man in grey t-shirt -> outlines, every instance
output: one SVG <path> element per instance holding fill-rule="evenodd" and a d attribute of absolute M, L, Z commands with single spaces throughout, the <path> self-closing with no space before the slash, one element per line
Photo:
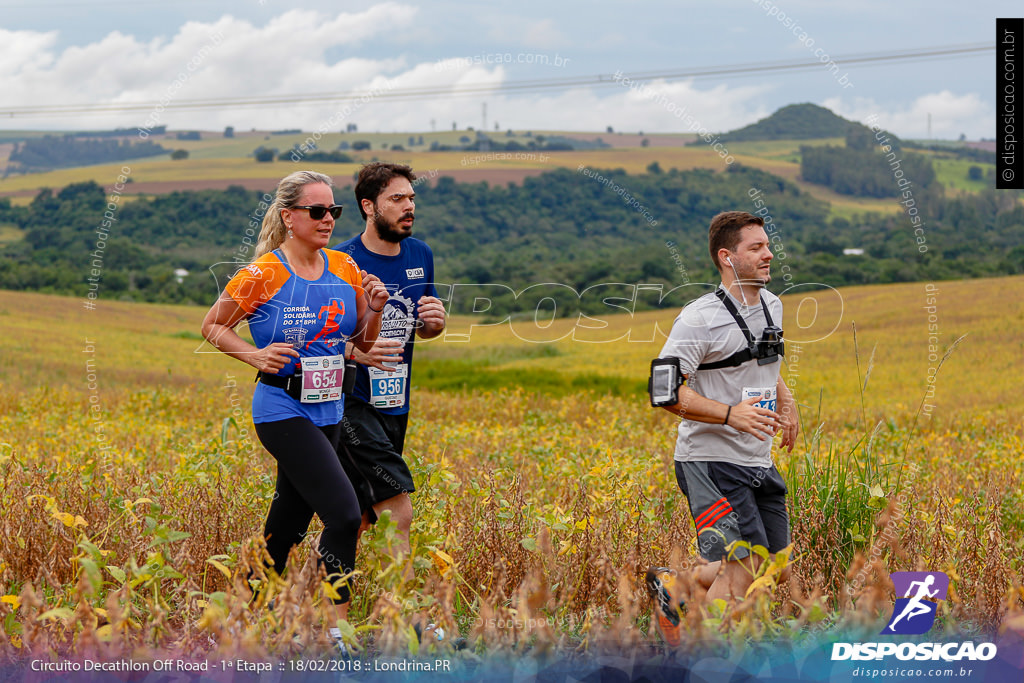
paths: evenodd
<path fill-rule="evenodd" d="M 764 288 L 770 279 L 771 252 L 761 217 L 733 210 L 713 217 L 708 234 L 711 257 L 722 277 L 721 287 L 686 306 L 677 318 L 659 357 L 677 359 L 679 370 L 687 383 L 678 389 L 678 402 L 665 408 L 681 417 L 675 451 L 676 480 L 688 500 L 695 524 L 699 551 L 709 563 L 697 576 L 708 589 L 707 599 L 743 597 L 761 558 L 740 547 L 729 547 L 737 539 L 765 547 L 773 554 L 790 544 L 785 496 L 787 489 L 771 458 L 772 438 L 781 431 L 781 447 L 792 450 L 800 426 L 796 404 L 780 373 L 781 347 L 770 343 L 774 326 L 782 326 L 782 302 Z"/>

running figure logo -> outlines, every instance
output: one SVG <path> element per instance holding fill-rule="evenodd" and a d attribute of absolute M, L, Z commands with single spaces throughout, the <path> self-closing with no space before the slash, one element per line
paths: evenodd
<path fill-rule="evenodd" d="M 322 306 L 317 317 L 318 320 L 326 314 L 326 319 L 321 330 L 307 345 L 319 340 L 329 338 L 329 335 L 338 331 L 340 327 L 340 320 L 344 318 L 344 302 L 332 300 L 328 306 Z"/>
<path fill-rule="evenodd" d="M 922 635 L 930 630 L 934 624 L 938 601 L 946 599 L 949 582 L 948 576 L 942 572 L 895 572 L 891 574 L 897 596 L 903 596 L 896 599 L 892 618 L 881 634 Z"/>

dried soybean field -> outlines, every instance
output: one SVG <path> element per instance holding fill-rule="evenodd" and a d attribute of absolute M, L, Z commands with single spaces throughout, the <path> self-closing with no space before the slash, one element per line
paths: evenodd
<path fill-rule="evenodd" d="M 7 341 L 0 366 L 0 659 L 93 652 L 103 656 L 171 652 L 187 657 L 236 654 L 281 657 L 325 646 L 323 595 L 313 560 L 314 528 L 283 581 L 272 580 L 273 605 L 252 601 L 245 580 L 261 556 L 258 538 L 274 487 L 275 463 L 256 441 L 249 413 L 253 370 L 204 346 L 197 333 L 203 309 L 102 301 L 89 311 L 75 298 L 2 292 L 0 317 Z M 699 605 L 699 589 L 686 572 L 694 566 L 693 524 L 671 472 L 675 419 L 646 405 L 646 374 L 676 311 L 549 320 L 451 320 L 448 333 L 419 347 L 407 455 L 417 483 L 411 557 L 391 561 L 392 528 L 383 521 L 360 545 L 349 634 L 358 645 L 379 652 L 416 652 L 412 624 L 422 619 L 439 625 L 468 644 L 451 656 L 466 659 L 497 652 L 579 652 L 601 647 L 658 647 L 642 576 L 652 563 L 682 570 L 684 598 Z M 1024 455 L 1019 360 L 1024 350 L 1024 277 L 792 293 L 785 297 L 788 350 L 783 372 L 801 405 L 802 434 L 792 454 L 776 450 L 777 464 L 789 483 L 794 544 L 737 609 L 687 610 L 687 642 L 798 639 L 817 632 L 875 624 L 892 610 L 891 571 L 942 570 L 951 578 L 950 597 L 939 606 L 939 624 L 948 632 L 1024 631 Z"/>

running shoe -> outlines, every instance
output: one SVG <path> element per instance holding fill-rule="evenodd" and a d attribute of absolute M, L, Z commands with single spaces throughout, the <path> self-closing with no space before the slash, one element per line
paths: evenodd
<path fill-rule="evenodd" d="M 345 643 L 340 629 L 336 627 L 330 627 L 328 633 L 329 637 L 333 642 L 339 653 L 340 660 L 348 662 L 352 660 L 352 657 Z"/>
<path fill-rule="evenodd" d="M 426 634 L 426 642 L 434 642 L 439 643 L 443 641 L 445 637 L 445 632 L 443 628 L 437 626 L 433 623 L 429 623 L 424 629 L 418 624 L 414 624 L 413 627 L 418 640 L 421 644 L 424 643 L 424 631 Z"/>
<path fill-rule="evenodd" d="M 650 595 L 655 604 L 655 611 L 659 630 L 665 642 L 672 647 L 678 646 L 681 641 L 681 617 L 682 611 L 685 607 L 685 603 L 681 598 L 673 605 L 672 593 L 677 580 L 676 572 L 666 567 L 651 567 L 646 574 L 646 584 Z"/>
<path fill-rule="evenodd" d="M 433 623 L 429 623 L 424 629 L 418 624 L 414 624 L 413 627 L 420 644 L 428 644 L 432 642 L 439 645 L 445 640 L 446 634 L 443 628 Z M 467 643 L 466 638 L 458 637 L 451 641 L 451 647 L 456 650 L 460 650 L 465 648 Z"/>

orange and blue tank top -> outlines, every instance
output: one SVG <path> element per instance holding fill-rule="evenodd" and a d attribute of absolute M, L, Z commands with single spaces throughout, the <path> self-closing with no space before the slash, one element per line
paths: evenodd
<path fill-rule="evenodd" d="M 246 312 L 250 332 L 256 347 L 262 348 L 276 342 L 291 343 L 302 357 L 344 355 L 346 341 L 355 331 L 358 320 L 357 297 L 363 296 L 359 268 L 349 255 L 331 250 L 320 250 L 326 264 L 322 274 L 315 282 L 297 276 L 278 249 L 259 258 L 237 272 L 227 284 L 225 291 Z M 281 388 L 269 386 L 260 382 L 254 392 L 252 410 L 254 423 L 277 421 L 294 417 L 306 417 L 319 426 L 337 424 L 343 417 L 344 400 L 304 404 L 291 397 Z M 294 374 L 299 367 L 298 359 L 277 372 L 282 376 Z"/>

